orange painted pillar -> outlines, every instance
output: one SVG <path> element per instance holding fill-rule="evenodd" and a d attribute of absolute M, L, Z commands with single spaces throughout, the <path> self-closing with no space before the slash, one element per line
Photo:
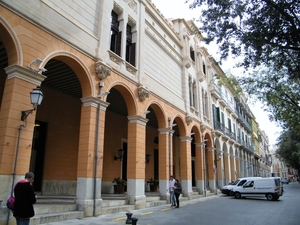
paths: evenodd
<path fill-rule="evenodd" d="M 236 164 L 236 168 L 237 174 L 236 173 L 238 179 L 240 176 L 240 162 L 239 158 L 236 157 L 236 161 L 235 159 Z"/>
<path fill-rule="evenodd" d="M 227 152 L 225 155 L 224 153 L 224 165 L 225 169 L 224 167 L 225 173 L 225 182 L 226 183 L 222 184 L 222 186 L 225 185 L 231 181 L 230 178 L 231 180 L 231 175 L 230 156 Z"/>
<path fill-rule="evenodd" d="M 195 157 L 196 163 L 196 180 L 204 180 L 204 176 L 203 169 L 204 166 L 203 161 L 203 151 L 202 144 L 200 143 L 196 143 L 196 159 Z"/>
<path fill-rule="evenodd" d="M 15 166 L 15 160 L 17 157 L 16 168 L 16 175 L 15 180 L 23 179 L 25 174 L 29 170 L 31 154 L 31 149 L 33 134 L 36 111 L 34 111 L 29 115 L 25 121 L 21 121 L 21 111 L 29 110 L 33 109 L 30 99 L 30 92 L 39 85 L 46 77 L 21 66 L 17 65 L 13 65 L 5 68 L 7 79 L 4 87 L 0 113 L 0 166 L 0 174 L 9 176 L 8 178 L 9 182 L 5 182 L 2 187 L 3 190 L 10 192 L 12 183 L 11 174 L 13 174 Z M 17 144 L 19 139 L 19 145 Z M 17 151 L 18 153 L 16 158 Z"/>
<path fill-rule="evenodd" d="M 214 159 L 214 148 L 212 147 L 208 147 L 207 150 L 207 161 L 208 177 L 209 187 L 211 191 L 215 190 L 216 186 L 216 171 Z"/>
<path fill-rule="evenodd" d="M 169 172 L 169 148 L 170 142 L 169 138 L 170 136 L 169 131 L 171 131 L 167 128 L 163 128 L 159 129 L 159 190 L 161 197 L 161 199 L 168 199 L 167 190 L 168 189 L 169 177 L 170 173 Z"/>
<path fill-rule="evenodd" d="M 230 179 L 232 180 L 236 180 L 237 176 L 236 178 L 235 171 L 236 171 L 235 167 L 235 163 L 234 156 L 230 155 L 230 161 L 231 175 Z"/>
<path fill-rule="evenodd" d="M 181 140 L 180 145 L 180 155 L 179 153 L 180 158 L 179 163 L 180 161 L 180 178 L 182 186 L 182 195 L 191 198 L 192 196 L 192 185 L 191 156 L 191 141 L 192 141 L 191 137 L 186 136 L 184 137 L 180 137 Z"/>
<path fill-rule="evenodd" d="M 145 190 L 145 168 L 146 160 L 145 162 L 146 149 L 145 151 L 146 146 L 145 142 L 146 138 L 146 124 L 149 120 L 139 116 L 128 116 L 129 121 L 128 124 L 128 149 L 127 172 L 127 193 L 130 205 L 136 205 L 136 208 L 144 208 L 146 203 Z"/>
<path fill-rule="evenodd" d="M 86 216 L 98 215 L 101 214 L 100 204 L 101 192 L 101 182 L 103 166 L 103 153 L 104 133 L 105 115 L 105 111 L 109 103 L 101 101 L 100 99 L 90 96 L 81 99 L 83 103 L 81 111 L 81 116 L 79 140 L 77 175 L 77 192 L 76 194 L 78 207 L 84 209 Z M 91 208 L 94 202 L 95 197 L 96 205 L 95 209 Z M 98 120 L 98 109 L 100 109 L 100 120 Z M 98 146 L 96 146 L 96 138 L 98 138 Z M 96 134 L 97 127 L 98 125 L 98 134 Z"/>

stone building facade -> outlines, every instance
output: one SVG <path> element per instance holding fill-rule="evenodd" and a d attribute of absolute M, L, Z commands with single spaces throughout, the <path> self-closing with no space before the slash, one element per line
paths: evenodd
<path fill-rule="evenodd" d="M 17 0 L 0 0 L 0 97 L 1 101 L 0 116 L 0 180 L 2 184 L 0 199 L 6 200 L 10 193 L 13 180 L 21 179 L 28 170 L 33 171 L 35 175 L 34 189 L 44 195 L 65 195 L 76 196 L 78 208 L 85 211 L 85 216 L 101 215 L 101 193 L 113 193 L 113 179 L 119 177 L 127 180 L 127 193 L 128 203 L 140 208 L 145 207 L 145 193 L 148 189 L 147 180 L 151 178 L 159 178 L 159 192 L 162 199 L 168 199 L 167 185 L 170 173 L 181 180 L 184 196 L 191 198 L 194 190 L 201 194 L 207 191 L 216 192 L 218 182 L 223 184 L 245 173 L 251 151 L 231 138 L 216 131 L 214 127 L 212 105 L 219 102 L 221 108 L 232 121 L 239 120 L 240 115 L 235 113 L 234 108 L 225 107 L 212 90 L 211 82 L 214 74 L 219 68 L 202 43 L 202 36 L 193 22 L 182 19 L 167 20 L 149 0 L 92 0 L 88 1 L 48 0 L 21 1 Z M 39 85 L 44 95 L 43 103 L 27 117 L 25 121 L 20 120 L 21 112 L 32 108 L 28 94 Z M 241 125 L 246 132 L 241 140 L 246 141 L 251 137 L 245 125 Z M 218 152 L 223 152 L 221 160 L 215 160 Z M 151 157 L 146 162 L 146 155 Z M 236 124 L 236 132 L 240 128 Z"/>

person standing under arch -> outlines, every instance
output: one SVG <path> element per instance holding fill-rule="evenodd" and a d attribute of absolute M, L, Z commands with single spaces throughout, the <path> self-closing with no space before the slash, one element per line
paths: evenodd
<path fill-rule="evenodd" d="M 17 225 L 29 225 L 30 223 L 30 218 L 34 216 L 35 215 L 33 206 L 36 202 L 36 196 L 34 192 L 33 184 L 34 178 L 34 174 L 31 172 L 27 172 L 25 175 L 25 179 L 21 180 L 15 185 L 14 192 L 15 199 L 13 215 L 16 219 L 16 221 Z"/>

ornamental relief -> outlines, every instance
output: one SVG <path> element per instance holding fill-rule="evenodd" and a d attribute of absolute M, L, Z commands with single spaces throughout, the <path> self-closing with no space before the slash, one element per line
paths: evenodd
<path fill-rule="evenodd" d="M 150 91 L 145 87 L 143 85 L 139 85 L 138 90 L 138 95 L 140 100 L 143 101 L 147 98 L 149 97 L 149 95 Z"/>
<path fill-rule="evenodd" d="M 186 115 L 186 118 L 185 118 L 187 125 L 190 125 L 192 121 L 192 117 L 190 115 Z"/>
<path fill-rule="evenodd" d="M 124 0 L 125 4 L 126 2 L 128 6 L 135 12 L 137 12 L 137 3 L 135 1 L 131 0 Z"/>
<path fill-rule="evenodd" d="M 99 60 L 96 62 L 96 66 L 95 71 L 97 75 L 100 80 L 105 79 L 106 77 L 111 75 L 111 67 L 110 67 L 105 64 L 100 60 Z"/>

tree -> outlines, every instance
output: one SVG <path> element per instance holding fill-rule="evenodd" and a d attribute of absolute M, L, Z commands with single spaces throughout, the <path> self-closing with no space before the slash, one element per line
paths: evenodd
<path fill-rule="evenodd" d="M 288 130 L 281 134 L 279 138 L 280 145 L 279 143 L 278 148 L 276 151 L 277 158 L 279 158 L 283 159 L 283 160 L 287 166 L 294 168 L 300 171 L 300 138 L 299 134 L 291 130 Z"/>
<path fill-rule="evenodd" d="M 300 97 L 299 93 L 300 87 L 299 81 L 300 77 L 300 4 L 299 0 L 192 0 L 185 0 L 190 4 L 190 8 L 200 7 L 203 9 L 199 19 L 201 23 L 200 31 L 204 33 L 206 43 L 208 44 L 212 41 L 216 41 L 221 52 L 221 60 L 226 59 L 230 55 L 244 59 L 238 64 L 248 70 L 254 69 L 248 76 L 237 77 L 239 82 L 244 91 L 252 96 L 255 95 L 264 105 L 266 110 L 272 113 L 271 119 L 281 124 L 284 129 L 291 129 L 300 131 L 299 127 Z"/>

